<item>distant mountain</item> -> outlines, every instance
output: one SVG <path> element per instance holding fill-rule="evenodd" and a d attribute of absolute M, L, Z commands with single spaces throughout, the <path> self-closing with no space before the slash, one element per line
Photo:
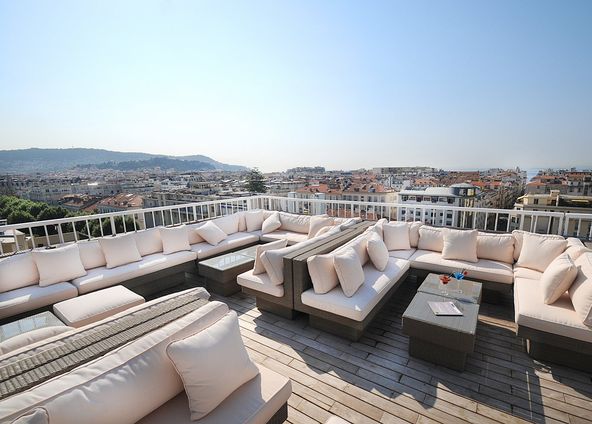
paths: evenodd
<path fill-rule="evenodd" d="M 181 156 L 173 156 L 159 155 L 137 152 L 119 152 L 100 149 L 75 148 L 59 149 L 46 149 L 33 148 L 29 149 L 9 150 L 0 150 L 0 173 L 23 173 L 57 171 L 68 169 L 81 165 L 97 165 L 116 164 L 140 161 L 137 168 L 134 164 L 121 165 L 133 169 L 141 169 L 145 167 L 150 167 L 150 159 L 169 159 L 174 162 L 161 161 L 162 168 L 171 169 L 176 169 L 180 171 L 199 170 L 213 170 L 236 171 L 247 170 L 245 166 L 225 164 L 203 155 Z M 174 166 L 166 168 L 166 164 Z"/>
<path fill-rule="evenodd" d="M 93 164 L 77 165 L 78 168 L 84 168 L 95 167 L 101 169 L 112 169 L 124 171 L 130 171 L 159 168 L 163 170 L 174 170 L 179 172 L 196 171 L 212 171 L 218 169 L 213 164 L 201 161 L 193 160 L 182 160 L 165 157 L 157 157 L 146 160 L 142 160 L 118 162 L 106 162 L 98 164 Z"/>

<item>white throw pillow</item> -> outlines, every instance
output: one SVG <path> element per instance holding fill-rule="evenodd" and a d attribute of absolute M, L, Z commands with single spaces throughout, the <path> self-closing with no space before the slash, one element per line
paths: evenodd
<path fill-rule="evenodd" d="M 388 223 L 388 220 L 385 218 L 381 218 L 376 222 L 372 228 L 372 231 L 376 232 L 382 239 L 384 239 L 383 232 L 383 227 L 385 223 Z"/>
<path fill-rule="evenodd" d="M 544 272 L 541 278 L 540 283 L 543 289 L 544 301 L 547 304 L 551 304 L 558 300 L 570 287 L 576 278 L 578 271 L 573 261 L 567 253 L 563 253 L 553 260 Z"/>
<path fill-rule="evenodd" d="M 312 238 L 318 235 L 320 230 L 323 228 L 330 227 L 334 225 L 334 218 L 324 215 L 319 216 L 312 216 L 310 219 L 310 227 L 308 233 L 308 239 Z"/>
<path fill-rule="evenodd" d="M 592 328 L 592 252 L 583 253 L 574 263 L 578 270 L 577 275 L 575 280 L 569 289 L 569 295 L 575 310 L 582 322 L 584 324 Z"/>
<path fill-rule="evenodd" d="M 44 287 L 52 284 L 69 281 L 87 274 L 80 257 L 79 249 L 76 243 L 67 246 L 51 249 L 33 250 L 32 254 L 39 273 L 39 286 Z"/>
<path fill-rule="evenodd" d="M 523 238 L 524 234 L 534 234 L 540 237 L 556 240 L 565 240 L 563 236 L 550 234 L 546 235 L 533 233 L 521 230 L 515 230 L 511 232 L 515 240 L 514 247 L 514 261 L 518 261 L 521 253 L 523 242 Z"/>
<path fill-rule="evenodd" d="M 421 250 L 428 250 L 432 251 L 441 252 L 443 248 L 443 239 L 442 228 L 437 228 L 429 226 L 424 225 L 419 228 L 419 238 L 417 248 Z"/>
<path fill-rule="evenodd" d="M 310 221 L 311 217 L 306 215 L 302 215 L 283 212 L 279 212 L 279 217 L 281 224 L 281 229 L 283 230 L 305 234 L 308 234 L 310 225 Z"/>
<path fill-rule="evenodd" d="M 252 232 L 257 231 L 262 229 L 262 225 L 264 220 L 263 214 L 263 210 L 253 210 L 247 211 L 244 215 L 246 223 L 246 232 Z"/>
<path fill-rule="evenodd" d="M 215 219 L 211 221 L 222 230 L 226 235 L 230 235 L 238 232 L 240 225 L 240 215 L 235 213 L 230 215 L 224 216 Z"/>
<path fill-rule="evenodd" d="M 152 228 L 145 230 L 136 232 L 135 235 L 136 243 L 141 256 L 146 256 L 151 254 L 158 253 L 163 251 L 163 241 L 162 243 L 160 232 L 158 228 Z"/>
<path fill-rule="evenodd" d="M 567 243 L 568 241 L 566 252 L 564 253 L 568 253 L 572 260 L 576 260 L 584 253 L 588 252 L 592 252 L 592 250 L 585 247 L 583 243 L 579 239 L 575 238 L 567 238 Z"/>
<path fill-rule="evenodd" d="M 376 232 L 371 232 L 367 240 L 367 250 L 371 261 L 376 269 L 380 271 L 384 271 L 388 263 L 389 257 L 389 252 L 385 243 Z M 407 227 L 405 224 L 405 228 L 407 231 Z"/>
<path fill-rule="evenodd" d="M 205 242 L 205 240 L 201 237 L 197 231 L 197 229 L 204 225 L 204 222 L 198 222 L 200 223 L 187 224 L 188 232 L 188 237 L 190 245 L 196 244 L 198 243 Z"/>
<path fill-rule="evenodd" d="M 246 223 L 245 212 L 243 211 L 239 212 L 237 212 L 236 215 L 238 215 L 239 219 L 239 223 L 238 230 L 240 232 L 246 232 L 247 230 Z"/>
<path fill-rule="evenodd" d="M 137 248 L 134 233 L 127 234 L 113 237 L 104 237 L 99 239 L 100 245 L 106 260 L 106 267 L 111 268 L 139 261 L 142 259 L 142 258 Z"/>
<path fill-rule="evenodd" d="M 283 284 L 284 280 L 284 258 L 285 256 L 302 248 L 302 243 L 306 243 L 306 241 L 298 244 L 278 249 L 265 251 L 261 256 L 261 261 L 269 278 L 273 284 L 278 285 Z"/>
<path fill-rule="evenodd" d="M 281 224 L 279 212 L 274 212 L 267 218 L 263 221 L 262 226 L 262 234 L 267 234 L 272 232 L 275 231 L 281 227 L 282 223 Z"/>
<path fill-rule="evenodd" d="M 215 224 L 211 221 L 207 221 L 201 226 L 195 229 L 195 230 L 205 241 L 211 245 L 217 245 L 222 241 L 227 238 L 227 234 L 223 231 Z"/>
<path fill-rule="evenodd" d="M 348 248 L 334 255 L 334 265 L 342 290 L 347 297 L 352 297 L 363 284 L 365 279 L 364 272 L 358 255 L 353 248 Z"/>
<path fill-rule="evenodd" d="M 287 239 L 282 239 L 276 241 L 256 246 L 256 250 L 255 261 L 254 265 L 253 274 L 256 275 L 266 272 L 266 268 L 265 268 L 261 257 L 266 251 L 284 248 L 287 246 Z"/>
<path fill-rule="evenodd" d="M 164 254 L 169 254 L 181 251 L 187 251 L 192 249 L 189 243 L 189 232 L 187 226 L 183 225 L 173 227 L 159 227 L 160 235 L 162 242 Z"/>
<path fill-rule="evenodd" d="M 313 287 L 315 293 L 319 294 L 323 294 L 327 293 L 339 285 L 339 281 L 334 264 L 334 254 L 323 254 L 321 255 L 315 255 L 307 258 L 307 264 Z"/>
<path fill-rule="evenodd" d="M 32 285 L 39 283 L 39 273 L 36 265 L 30 252 L 11 255 L 5 258 L 0 258 L 0 292 L 5 292 Z"/>
<path fill-rule="evenodd" d="M 409 222 L 407 223 L 409 227 L 409 235 L 411 248 L 416 248 L 418 247 L 419 239 L 419 230 L 423 225 L 423 223 L 419 221 L 414 221 L 416 222 Z"/>
<path fill-rule="evenodd" d="M 477 253 L 477 242 L 478 230 L 458 230 L 446 228 L 442 228 L 443 240 L 442 259 L 461 260 L 475 263 L 478 262 Z"/>
<path fill-rule="evenodd" d="M 560 240 L 547 237 L 532 233 L 524 233 L 522 236 L 522 248 L 516 266 L 528 268 L 543 272 L 554 259 L 564 252 L 567 246 L 567 241 L 564 239 Z"/>
<path fill-rule="evenodd" d="M 383 239 L 388 251 L 399 250 L 411 250 L 409 234 L 409 226 L 404 222 L 391 222 L 382 224 Z"/>
<path fill-rule="evenodd" d="M 355 251 L 358 256 L 360 260 L 360 264 L 363 266 L 369 261 L 369 257 L 367 249 L 367 243 L 368 237 L 373 230 L 369 229 L 367 231 L 348 242 L 334 251 L 336 254 L 346 250 L 346 249 L 351 248 Z"/>
<path fill-rule="evenodd" d="M 87 241 L 82 241 L 78 242 L 79 251 L 82 263 L 85 269 L 89 270 L 94 268 L 101 267 L 106 265 L 106 260 L 101 248 L 100 244 L 98 240 L 91 240 Z"/>
<path fill-rule="evenodd" d="M 170 343 L 166 348 L 166 352 L 182 380 L 189 403 L 192 421 L 201 419 L 212 411 L 233 392 L 244 384 L 258 375 L 259 370 L 250 359 L 242 340 L 236 313 L 232 310 L 218 321 L 201 331 L 184 339 Z"/>
<path fill-rule="evenodd" d="M 513 256 L 514 252 L 514 237 L 510 234 L 494 234 L 479 232 L 477 238 L 477 257 L 480 259 L 486 259 L 498 261 L 511 264 L 514 262 Z"/>
<path fill-rule="evenodd" d="M 315 237 L 318 237 L 331 232 L 333 234 L 335 234 L 341 231 L 339 227 L 325 226 L 327 227 L 323 227 L 316 233 Z M 333 230 L 338 230 L 336 231 L 331 231 Z"/>

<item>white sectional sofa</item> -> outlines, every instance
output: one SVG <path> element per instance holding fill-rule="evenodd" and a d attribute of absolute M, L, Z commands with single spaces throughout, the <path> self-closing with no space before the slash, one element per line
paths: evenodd
<path fill-rule="evenodd" d="M 279 423 L 287 419 L 287 401 L 291 394 L 290 380 L 273 371 L 250 362 L 240 336 L 236 315 L 221 302 L 210 302 L 169 323 L 120 346 L 97 358 L 57 375 L 50 379 L 0 400 L 0 422 L 37 423 L 136 423 Z M 48 351 L 91 329 L 101 330 L 117 319 L 143 310 L 159 302 L 202 289 L 193 289 L 152 301 L 96 323 L 49 338 L 0 356 L 0 364 L 4 366 L 36 352 Z M 199 364 L 211 362 L 210 366 L 192 368 L 179 360 L 179 353 L 200 356 Z M 238 371 L 239 377 L 212 363 L 247 361 Z M 202 334 L 208 339 L 207 347 L 199 341 Z"/>

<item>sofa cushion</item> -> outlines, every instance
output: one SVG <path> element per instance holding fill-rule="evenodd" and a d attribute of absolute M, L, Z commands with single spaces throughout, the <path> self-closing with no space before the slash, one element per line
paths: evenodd
<path fill-rule="evenodd" d="M 264 219 L 263 214 L 263 210 L 251 210 L 244 213 L 246 225 L 246 231 L 251 232 L 261 230 Z"/>
<path fill-rule="evenodd" d="M 262 234 L 267 234 L 277 230 L 282 226 L 282 222 L 280 220 L 280 216 L 279 212 L 274 212 L 264 219 L 262 226 Z"/>
<path fill-rule="evenodd" d="M 349 248 L 334 254 L 334 265 L 343 293 L 348 297 L 352 297 L 364 282 L 364 272 L 358 255 L 353 248 Z"/>
<path fill-rule="evenodd" d="M 171 227 L 159 227 L 160 236 L 162 240 L 163 252 L 165 254 L 169 254 L 181 251 L 187 251 L 191 250 L 189 242 L 189 233 L 188 229 L 184 224 L 179 226 Z"/>
<path fill-rule="evenodd" d="M 251 360 L 242 341 L 237 315 L 235 311 L 230 311 L 227 315 L 208 327 L 195 334 L 169 344 L 166 349 L 166 353 L 173 363 L 177 372 L 181 377 L 189 403 L 191 414 L 191 420 L 198 420 L 209 414 L 233 392 L 258 374 L 259 370 Z"/>
<path fill-rule="evenodd" d="M 587 342 L 592 342 L 592 333 L 591 329 L 583 324 L 575 310 L 567 294 L 563 294 L 557 301 L 552 304 L 545 304 L 540 284 L 540 282 L 532 279 L 516 278 L 514 285 L 514 294 L 515 320 L 516 324 L 537 330 L 559 335 Z"/>
<path fill-rule="evenodd" d="M 549 264 L 567 248 L 567 241 L 564 239 L 560 240 L 547 237 L 532 233 L 524 233 L 522 236 L 522 245 L 520 254 L 516 266 L 530 268 L 543 273 Z"/>
<path fill-rule="evenodd" d="M 409 234 L 409 226 L 404 222 L 391 222 L 382 224 L 382 229 L 383 239 L 388 251 L 399 250 L 408 250 L 411 248 Z"/>
<path fill-rule="evenodd" d="M 100 289 L 112 286 L 126 281 L 130 279 L 145 275 L 187 262 L 195 260 L 197 256 L 195 252 L 183 251 L 167 255 L 160 253 L 149 255 L 142 258 L 141 261 L 128 264 L 115 268 L 99 267 L 88 271 L 86 275 L 72 280 L 72 284 L 77 288 L 79 294 L 83 294 Z"/>
<path fill-rule="evenodd" d="M 467 279 L 479 281 L 481 280 L 508 284 L 512 284 L 514 278 L 513 273 L 512 265 L 505 263 L 484 259 L 480 259 L 475 263 L 464 261 L 443 259 L 441 254 L 437 252 L 422 250 L 417 250 L 410 259 L 412 268 L 427 270 L 436 273 L 451 273 L 466 269 L 468 273 Z"/>
<path fill-rule="evenodd" d="M 479 232 L 477 238 L 477 257 L 480 259 L 488 259 L 508 263 L 514 263 L 514 244 L 515 238 L 510 234 L 496 234 Z"/>
<path fill-rule="evenodd" d="M 420 234 L 419 233 L 419 229 L 424 225 L 422 222 L 418 221 L 413 221 L 415 222 L 408 222 L 410 243 L 411 248 L 417 248 L 418 246 Z"/>
<path fill-rule="evenodd" d="M 135 232 L 134 235 L 138 250 L 141 256 L 144 256 L 156 253 L 159 253 L 163 251 L 163 244 L 160 233 L 159 228 L 152 228 L 144 230 Z"/>
<path fill-rule="evenodd" d="M 592 250 L 585 247 L 581 240 L 574 238 L 567 238 L 567 247 L 565 253 L 567 253 L 574 261 L 579 258 L 580 255 L 587 252 L 592 252 Z"/>
<path fill-rule="evenodd" d="M 289 245 L 292 245 L 304 242 L 304 241 L 308 240 L 307 234 L 299 233 L 286 230 L 279 229 L 269 233 L 265 233 L 261 235 L 260 240 L 264 242 L 269 242 L 283 239 L 287 240 Z"/>
<path fill-rule="evenodd" d="M 254 275 L 260 274 L 266 272 L 266 268 L 263 261 L 261 257 L 264 253 L 270 250 L 275 250 L 283 248 L 287 246 L 287 240 L 284 239 L 256 246 L 256 252 L 254 265 L 253 272 Z"/>
<path fill-rule="evenodd" d="M 401 259 L 409 260 L 416 251 L 415 247 L 407 250 L 401 250 L 389 251 L 389 257 Z"/>
<path fill-rule="evenodd" d="M 197 258 L 200 260 L 237 249 L 240 247 L 252 244 L 256 244 L 259 240 L 258 236 L 253 234 L 240 232 L 227 236 L 226 238 L 216 245 L 212 245 L 206 242 L 199 243 L 191 246 L 191 250 L 197 254 Z"/>
<path fill-rule="evenodd" d="M 208 221 L 194 230 L 209 244 L 213 246 L 217 245 L 229 236 L 212 221 Z"/>
<path fill-rule="evenodd" d="M 523 242 L 523 238 L 524 234 L 536 234 L 521 230 L 515 230 L 511 232 L 515 240 L 514 247 L 514 260 L 517 262 L 521 253 Z M 548 235 L 538 234 L 539 237 L 543 237 L 548 239 L 557 240 L 565 240 L 565 238 L 559 235 L 551 235 L 553 234 Z"/>
<path fill-rule="evenodd" d="M 55 325 L 57 326 L 44 327 L 22 333 L 4 340 L 0 344 L 0 355 L 4 355 L 8 353 L 29 345 L 33 344 L 39 341 L 48 339 L 48 338 L 74 330 L 74 328 L 66 325 Z"/>
<path fill-rule="evenodd" d="M 295 214 L 282 212 L 279 212 L 279 217 L 281 224 L 281 229 L 294 232 L 305 234 L 309 234 L 310 221 L 311 217 L 306 215 Z"/>
<path fill-rule="evenodd" d="M 145 302 L 143 297 L 120 285 L 118 285 L 90 293 L 60 302 L 53 306 L 53 310 L 56 316 L 68 326 L 78 328 L 103 319 L 133 307 L 141 304 Z"/>
<path fill-rule="evenodd" d="M 240 222 L 240 215 L 237 213 L 233 213 L 235 214 L 227 215 L 222 217 L 216 218 L 211 221 L 226 234 L 229 235 L 239 232 Z"/>
<path fill-rule="evenodd" d="M 234 213 L 238 215 L 239 219 L 238 232 L 245 232 L 247 231 L 245 213 L 247 212 L 243 211 L 239 211 L 239 212 Z"/>
<path fill-rule="evenodd" d="M 183 424 L 247 423 L 252 424 L 269 422 L 278 410 L 286 403 L 292 392 L 290 380 L 279 374 L 260 365 L 256 365 L 259 370 L 259 374 L 232 393 L 212 412 L 198 421 L 191 421 L 188 399 L 185 393 L 181 393 L 138 422 L 138 424 L 164 424 L 168 423 Z"/>
<path fill-rule="evenodd" d="M 573 282 L 576 276 L 578 271 L 574 263 L 571 258 L 567 253 L 563 253 L 553 260 L 544 272 L 540 281 L 543 292 L 543 299 L 546 304 L 552 304 L 562 296 L 569 288 Z"/>
<path fill-rule="evenodd" d="M 316 294 L 312 288 L 302 293 L 301 297 L 302 303 L 311 307 L 338 315 L 357 321 L 363 321 L 388 291 L 404 274 L 409 268 L 409 261 L 392 258 L 390 258 L 387 266 L 383 272 L 379 271 L 371 264 L 364 265 L 364 282 L 357 292 L 351 297 L 347 297 L 339 286 L 324 294 Z"/>
<path fill-rule="evenodd" d="M 75 278 L 86 275 L 87 272 L 84 267 L 81 260 L 78 245 L 76 244 L 71 244 L 66 246 L 50 249 L 38 249 L 31 251 L 39 273 L 39 285 L 42 287 L 61 282 L 69 281 Z"/>
<path fill-rule="evenodd" d="M 592 253 L 583 253 L 577 260 L 573 261 L 578 269 L 578 272 L 575 280 L 569 289 L 569 294 L 575 310 L 578 315 L 581 322 L 589 327 L 592 327 Z"/>
<path fill-rule="evenodd" d="M 202 226 L 203 226 L 205 222 L 200 222 L 198 223 L 188 224 L 187 223 L 189 244 L 191 245 L 203 242 L 205 241 L 203 237 L 202 238 L 196 230 Z"/>
<path fill-rule="evenodd" d="M 514 266 L 513 270 L 514 276 L 514 278 L 523 278 L 537 280 L 537 281 L 541 279 L 543 274 L 542 272 L 526 268 Z"/>
<path fill-rule="evenodd" d="M 39 273 L 31 252 L 24 253 L 16 254 L 0 259 L 0 292 L 6 292 L 39 283 Z"/>
<path fill-rule="evenodd" d="M 477 254 L 477 230 L 458 230 L 446 228 L 442 228 L 443 242 L 442 256 L 444 259 L 459 260 L 466 261 L 474 263 L 478 261 Z"/>
<path fill-rule="evenodd" d="M 96 239 L 92 240 L 78 242 L 79 251 L 81 260 L 83 265 L 85 269 L 89 270 L 97 267 L 106 266 L 106 260 L 101 248 L 99 241 Z"/>
<path fill-rule="evenodd" d="M 0 293 L 0 319 L 2 319 L 50 305 L 77 296 L 78 292 L 75 286 L 67 282 L 61 282 L 51 285 L 42 287 L 38 285 L 27 286 L 4 293 Z"/>
<path fill-rule="evenodd" d="M 380 271 L 383 271 L 388 263 L 389 256 L 389 252 L 386 245 L 377 232 L 371 232 L 367 238 L 367 249 L 369 257 L 374 266 Z"/>
<path fill-rule="evenodd" d="M 253 270 L 249 270 L 237 276 L 237 284 L 250 289 L 277 297 L 284 297 L 284 288 L 283 284 L 277 285 L 273 283 L 267 273 L 255 275 L 253 274 Z"/>
<path fill-rule="evenodd" d="M 438 228 L 424 225 L 419 228 L 419 240 L 417 246 L 418 250 L 428 250 L 437 252 L 441 252 L 443 248 L 443 239 L 442 228 Z"/>
<path fill-rule="evenodd" d="M 369 256 L 367 250 L 367 239 L 369 235 L 372 230 L 368 229 L 367 231 L 344 244 L 344 245 L 334 250 L 334 253 L 339 253 L 351 247 L 357 254 L 360 259 L 360 263 L 364 266 L 369 260 Z"/>
<path fill-rule="evenodd" d="M 334 255 L 330 253 L 328 254 L 314 255 L 307 258 L 307 266 L 313 286 L 314 292 L 317 294 L 323 294 L 328 292 L 339 285 L 339 280 L 334 265 Z"/>
<path fill-rule="evenodd" d="M 308 236 L 309 239 L 315 237 L 320 230 L 325 227 L 330 227 L 334 225 L 334 219 L 326 215 L 319 215 L 310 217 L 309 221 L 309 225 Z"/>
<path fill-rule="evenodd" d="M 113 351 L 67 373 L 47 381 L 28 390 L 5 399 L 0 404 L 0 422 L 19 415 L 24 411 L 38 405 L 47 410 L 51 423 L 71 424 L 78 423 L 100 423 L 104 422 L 131 423 L 136 422 L 183 391 L 182 382 L 165 352 L 166 346 L 171 342 L 195 333 L 211 325 L 228 312 L 228 307 L 220 302 L 211 302 L 198 309 Z"/>
<path fill-rule="evenodd" d="M 14 421 L 10 424 L 49 424 L 49 417 L 46 410 L 42 408 L 35 408 L 34 410 L 28 411 L 20 417 L 19 417 Z"/>
<path fill-rule="evenodd" d="M 134 234 L 128 234 L 112 237 L 105 237 L 99 238 L 100 245 L 106 260 L 106 268 L 114 268 L 123 265 L 139 261 L 142 259 L 137 247 Z"/>

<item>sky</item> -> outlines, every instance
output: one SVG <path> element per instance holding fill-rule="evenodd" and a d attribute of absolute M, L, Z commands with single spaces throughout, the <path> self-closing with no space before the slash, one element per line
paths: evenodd
<path fill-rule="evenodd" d="M 219 161 L 274 171 L 296 166 L 324 166 L 329 169 L 424 165 L 452 169 L 499 167 L 592 167 L 592 0 L 371 1 L 316 0 L 230 1 L 128 1 L 0 0 L 0 149 L 88 147 L 173 155 L 205 154 Z"/>

